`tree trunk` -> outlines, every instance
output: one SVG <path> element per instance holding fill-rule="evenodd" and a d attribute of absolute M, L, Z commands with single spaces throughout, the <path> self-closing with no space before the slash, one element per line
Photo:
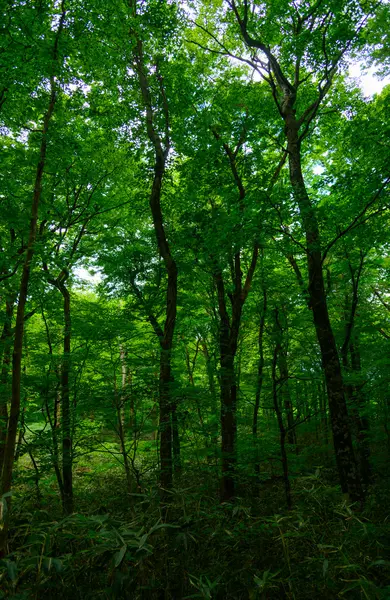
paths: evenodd
<path fill-rule="evenodd" d="M 172 431 L 172 413 L 170 389 L 171 371 L 171 363 L 170 365 L 171 354 L 170 350 L 166 352 L 161 348 L 160 364 L 159 414 L 160 448 L 160 484 L 162 489 L 165 490 L 172 488 L 173 478 L 173 461 L 172 442 L 173 438 Z"/>
<path fill-rule="evenodd" d="M 63 308 L 64 312 L 64 329 L 63 352 L 63 358 L 61 368 L 61 385 L 62 431 L 62 458 L 63 490 L 64 494 L 63 499 L 63 507 L 65 515 L 73 513 L 73 473 L 72 464 L 73 460 L 72 451 L 72 418 L 70 404 L 70 392 L 69 387 L 70 365 L 71 341 L 71 315 L 70 294 L 63 282 L 59 288 L 63 297 L 64 304 Z"/>
<path fill-rule="evenodd" d="M 327 413 L 327 405 L 326 386 L 324 381 L 318 382 L 318 393 L 320 398 L 321 416 L 321 425 L 324 437 L 324 441 L 326 446 L 328 446 L 329 440 L 329 433 Z"/>
<path fill-rule="evenodd" d="M 237 391 L 234 368 L 234 362 L 237 349 L 238 336 L 241 319 L 242 304 L 233 301 L 233 311 L 231 322 L 227 311 L 225 299 L 225 289 L 222 274 L 219 270 L 214 276 L 218 297 L 218 306 L 220 322 L 219 329 L 220 373 L 221 423 L 221 432 L 222 476 L 220 484 L 220 496 L 221 502 L 230 501 L 235 495 L 236 440 L 237 427 L 236 422 L 236 413 Z"/>
<path fill-rule="evenodd" d="M 221 384 L 221 426 L 222 444 L 221 448 L 222 452 L 222 474 L 220 495 L 222 503 L 230 500 L 235 496 L 235 484 L 236 450 L 236 434 L 237 430 L 236 419 L 236 390 L 234 368 L 234 356 L 230 354 L 224 354 L 225 349 L 221 349 L 221 357 L 220 361 L 221 367 L 221 372 L 220 376 Z"/>
<path fill-rule="evenodd" d="M 0 384 L 0 481 L 3 464 L 8 422 L 8 390 L 7 386 L 8 374 L 11 360 L 12 322 L 15 298 L 13 297 L 6 300 L 6 311 L 0 343 L 2 344 L 2 364 Z"/>
<path fill-rule="evenodd" d="M 52 461 L 61 497 L 62 506 L 64 506 L 64 491 L 61 471 L 60 466 L 59 447 L 58 436 L 60 425 L 60 417 L 61 413 L 60 409 L 61 403 L 60 380 L 60 374 L 58 369 L 56 366 L 55 371 L 58 382 L 53 394 L 54 398 L 53 414 L 49 405 L 50 393 L 49 377 L 51 370 L 53 367 L 53 351 L 48 324 L 45 315 L 43 308 L 42 309 L 42 317 L 44 322 L 50 359 L 50 363 L 46 375 L 46 384 L 44 390 L 44 394 L 43 398 L 45 403 L 46 414 L 50 425 L 52 439 L 53 449 Z"/>
<path fill-rule="evenodd" d="M 46 157 L 48 128 L 54 109 L 56 98 L 56 89 L 53 77 L 51 83 L 51 93 L 49 106 L 44 119 L 39 161 L 37 167 L 31 213 L 29 237 L 21 277 L 15 328 L 14 343 L 12 361 L 12 396 L 4 454 L 1 487 L 1 495 L 10 493 L 11 486 L 20 408 L 21 378 L 21 369 L 23 342 L 25 308 L 27 300 L 31 264 L 34 254 L 34 248 L 37 230 L 38 212 L 42 191 L 42 181 Z M 0 534 L 0 557 L 5 554 L 8 532 L 10 500 L 7 496 L 8 510 L 2 515 L 3 525 Z M 63 18 L 59 25 L 62 28 Z"/>
<path fill-rule="evenodd" d="M 370 483 L 372 476 L 372 471 L 370 461 L 370 456 L 369 431 L 370 427 L 367 409 L 368 400 L 363 387 L 363 382 L 357 380 L 353 386 L 352 391 L 352 401 L 356 404 L 357 420 L 357 431 L 359 454 L 359 461 L 360 473 L 365 487 Z M 361 379 L 361 363 L 359 347 L 356 339 L 350 344 L 351 362 L 352 370 L 357 379 Z"/>
<path fill-rule="evenodd" d="M 122 405 L 121 401 L 117 398 L 117 422 L 120 445 L 124 466 L 126 478 L 127 489 L 130 495 L 133 493 L 133 479 L 130 464 L 128 453 L 126 447 L 126 439 L 123 420 L 123 416 Z M 132 497 L 133 496 L 129 495 L 130 502 L 132 505 Z"/>
<path fill-rule="evenodd" d="M 160 340 L 160 384 L 159 391 L 160 413 L 160 433 L 161 437 L 160 446 L 161 472 L 160 482 L 163 489 L 171 488 L 173 479 L 172 470 L 172 431 L 171 416 L 174 409 L 171 394 L 171 368 L 173 337 L 175 328 L 177 307 L 177 282 L 178 274 L 176 264 L 171 255 L 169 246 L 166 238 L 160 204 L 162 180 L 166 162 L 160 163 L 156 155 L 155 176 L 150 201 L 156 236 L 160 252 L 164 259 L 168 278 L 166 298 L 166 313 L 163 336 Z"/>
<path fill-rule="evenodd" d="M 165 135 L 164 146 L 155 125 L 155 105 L 152 99 L 150 82 L 147 68 L 145 64 L 143 50 L 143 43 L 137 30 L 132 30 L 135 40 L 133 54 L 143 103 L 145 111 L 145 119 L 147 135 L 154 149 L 154 176 L 149 201 L 157 244 L 160 255 L 164 262 L 167 278 L 166 305 L 164 329 L 155 329 L 160 343 L 159 403 L 160 407 L 160 485 L 163 490 L 169 489 L 172 485 L 173 480 L 172 439 L 172 420 L 173 404 L 170 387 L 171 381 L 171 366 L 173 339 L 176 321 L 177 305 L 177 288 L 178 272 L 176 263 L 171 253 L 171 249 L 167 239 L 161 206 L 162 183 L 166 167 L 166 163 L 170 150 L 170 128 L 169 109 L 163 81 L 156 64 L 156 76 L 159 89 L 159 100 L 162 105 L 162 116 L 165 123 Z M 137 20 L 137 0 L 129 0 L 129 5 L 132 17 Z"/>
<path fill-rule="evenodd" d="M 299 119 L 296 115 L 297 109 L 296 105 L 297 93 L 300 84 L 299 77 L 301 56 L 296 60 L 294 83 L 290 82 L 277 58 L 272 52 L 270 46 L 261 39 L 255 38 L 248 32 L 248 18 L 249 4 L 245 1 L 243 18 L 234 0 L 230 4 L 247 47 L 258 49 L 267 57 L 270 73 L 267 79 L 274 99 L 285 126 L 290 180 L 298 207 L 306 240 L 306 250 L 309 282 L 308 291 L 314 323 L 321 354 L 323 369 L 327 387 L 330 415 L 336 459 L 342 491 L 347 494 L 351 500 L 363 500 L 363 493 L 352 444 L 341 366 L 334 335 L 329 318 L 322 266 L 322 250 L 317 216 L 308 194 L 302 173 L 301 158 L 301 143 L 308 131 L 312 120 L 316 117 L 321 104 L 332 84 L 332 80 L 338 63 L 344 53 L 342 51 L 331 69 L 326 65 L 321 75 L 322 81 L 316 99 L 302 113 Z M 326 29 L 322 32 L 324 48 L 327 44 Z M 299 134 L 300 127 L 304 130 Z"/>
<path fill-rule="evenodd" d="M 278 310 L 276 308 L 275 313 L 275 326 L 274 330 L 275 340 L 275 344 L 272 363 L 272 391 L 274 408 L 277 418 L 280 434 L 280 444 L 281 458 L 283 473 L 283 479 L 287 506 L 289 510 L 292 508 L 292 500 L 288 469 L 288 462 L 285 444 L 286 438 L 286 429 L 284 425 L 282 412 L 278 397 L 278 381 L 276 375 L 276 370 L 278 361 L 282 348 L 282 328 L 280 323 Z"/>
<path fill-rule="evenodd" d="M 285 348 L 281 347 L 279 355 L 279 368 L 282 387 L 281 390 L 281 395 L 284 400 L 283 404 L 287 419 L 287 440 L 289 444 L 294 445 L 296 444 L 296 439 L 294 423 L 293 410 L 289 384 L 289 373 L 288 369 L 287 356 Z"/>
<path fill-rule="evenodd" d="M 197 357 L 199 348 L 200 340 L 197 340 L 195 353 L 192 362 L 190 356 L 189 349 L 187 345 L 185 345 L 185 350 L 186 364 L 189 381 L 191 387 L 193 388 L 195 387 L 194 380 L 193 376 Z M 204 426 L 204 422 L 200 404 L 199 405 L 199 400 L 195 389 L 194 393 L 191 399 L 193 399 L 195 403 L 201 429 L 203 430 Z"/>
<path fill-rule="evenodd" d="M 239 250 L 234 257 L 234 291 L 230 298 L 232 306 L 231 319 L 226 306 L 225 288 L 222 273 L 218 268 L 214 273 L 214 280 L 217 292 L 219 319 L 220 381 L 221 396 L 222 476 L 220 490 L 221 503 L 234 499 L 235 489 L 236 448 L 237 427 L 236 422 L 237 384 L 234 363 L 237 351 L 243 306 L 248 295 L 256 267 L 259 247 L 255 243 L 250 267 L 249 267 L 244 285 L 242 285 L 241 257 Z"/>
<path fill-rule="evenodd" d="M 24 404 L 22 412 L 21 410 L 20 424 L 17 442 L 16 444 L 15 459 L 14 458 L 16 464 L 19 460 L 22 454 L 22 449 L 25 432 L 25 415 L 26 409 L 27 397 L 24 398 Z"/>
<path fill-rule="evenodd" d="M 126 353 L 122 343 L 119 347 L 120 352 L 121 374 L 121 394 L 120 407 L 121 425 L 123 432 L 125 427 L 125 415 L 126 411 L 127 391 L 126 387 L 127 385 L 127 376 Z"/>
<path fill-rule="evenodd" d="M 264 338 L 265 320 L 267 305 L 267 293 L 265 287 L 263 290 L 263 304 L 259 327 L 258 342 L 258 346 L 259 356 L 257 374 L 255 401 L 253 413 L 252 433 L 254 441 L 256 454 L 255 471 L 259 475 L 260 469 L 257 440 L 258 424 L 258 415 L 260 404 L 260 400 L 263 382 L 264 358 Z"/>
<path fill-rule="evenodd" d="M 232 308 L 231 319 L 226 306 L 225 289 L 222 269 L 214 259 L 214 281 L 217 291 L 219 316 L 220 320 L 219 343 L 220 351 L 221 415 L 222 451 L 222 476 L 220 493 L 221 501 L 228 501 L 233 498 L 235 489 L 234 474 L 236 462 L 236 406 L 239 381 L 235 373 L 234 364 L 237 351 L 241 322 L 242 310 L 250 289 L 256 267 L 259 251 L 259 245 L 256 240 L 253 249 L 251 262 L 247 272 L 244 285 L 241 259 L 241 248 L 236 245 L 232 259 L 231 271 L 233 288 L 233 293 L 229 295 Z M 238 207 L 242 217 L 245 208 L 244 201 L 247 194 L 237 166 L 237 155 L 245 140 L 246 133 L 245 127 L 234 150 L 227 143 L 222 142 L 223 148 L 228 159 L 230 168 L 238 193 Z M 221 141 L 221 137 L 215 127 L 211 129 L 216 140 Z"/>
<path fill-rule="evenodd" d="M 25 308 L 27 300 L 31 264 L 34 254 L 34 249 L 37 231 L 38 213 L 42 192 L 42 185 L 47 149 L 47 137 L 49 125 L 53 114 L 57 96 L 57 85 L 53 73 L 50 77 L 50 97 L 47 111 L 44 117 L 39 156 L 35 178 L 28 240 L 20 283 L 15 329 L 14 343 L 12 361 L 12 395 L 4 457 L 0 494 L 8 494 L 11 488 L 20 405 L 21 379 L 21 369 L 23 342 Z M 10 500 L 7 496 L 8 510 L 1 517 L 3 527 L 0 532 L 0 558 L 5 554 L 7 542 L 10 510 Z M 65 9 L 63 1 L 61 7 L 61 14 L 53 48 L 53 65 L 58 57 L 58 45 L 65 19 Z"/>
<path fill-rule="evenodd" d="M 314 324 L 321 352 L 322 363 L 327 387 L 334 447 L 340 482 L 343 493 L 348 494 L 352 501 L 362 500 L 363 494 L 352 443 L 347 406 L 344 391 L 344 386 L 340 362 L 334 335 L 330 321 L 326 299 L 322 266 L 321 243 L 317 218 L 306 189 L 302 172 L 300 140 L 298 134 L 299 124 L 295 117 L 295 112 L 291 106 L 285 109 L 286 136 L 288 144 L 290 179 L 299 208 L 306 237 L 309 284 L 308 289 L 311 309 L 313 313 Z"/>
<path fill-rule="evenodd" d="M 129 456 L 129 453 L 126 447 L 125 411 L 125 407 L 127 396 L 126 383 L 127 385 L 127 367 L 125 357 L 126 356 L 124 348 L 122 344 L 119 344 L 121 372 L 121 386 L 119 391 L 117 384 L 116 371 L 116 367 L 114 367 L 114 394 L 117 420 L 117 431 L 126 479 L 127 490 L 129 495 L 129 500 L 132 508 L 133 503 L 132 494 L 134 490 L 132 473 Z"/>
<path fill-rule="evenodd" d="M 180 441 L 178 420 L 177 413 L 177 407 L 175 402 L 172 408 L 172 440 L 173 462 L 173 469 L 176 474 L 180 473 L 181 469 Z"/>
<path fill-rule="evenodd" d="M 211 400 L 211 409 L 213 425 L 211 430 L 212 440 L 212 444 L 216 446 L 218 442 L 219 424 L 219 415 L 217 399 L 217 395 L 215 386 L 214 373 L 208 348 L 206 342 L 202 341 L 201 345 L 206 365 L 206 369 L 208 381 Z"/>

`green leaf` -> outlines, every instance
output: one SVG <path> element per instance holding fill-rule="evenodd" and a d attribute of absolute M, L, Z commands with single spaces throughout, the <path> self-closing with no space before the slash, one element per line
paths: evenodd
<path fill-rule="evenodd" d="M 125 555 L 127 549 L 127 545 L 123 545 L 120 549 L 114 556 L 114 565 L 116 569 L 121 563 Z"/>
<path fill-rule="evenodd" d="M 325 558 L 323 562 L 323 566 L 322 573 L 323 571 L 323 576 L 325 579 L 328 569 L 329 563 L 328 559 Z"/>
<path fill-rule="evenodd" d="M 390 566 L 390 561 L 388 561 L 383 559 L 379 559 L 371 563 L 368 567 L 369 568 L 373 567 L 374 566 Z"/>
<path fill-rule="evenodd" d="M 141 549 L 143 548 L 149 535 L 149 533 L 145 533 L 141 538 L 139 543 L 138 548 Z"/>
<path fill-rule="evenodd" d="M 7 560 L 6 559 L 7 572 L 9 579 L 14 583 L 16 582 L 17 578 L 17 565 L 15 561 Z"/>

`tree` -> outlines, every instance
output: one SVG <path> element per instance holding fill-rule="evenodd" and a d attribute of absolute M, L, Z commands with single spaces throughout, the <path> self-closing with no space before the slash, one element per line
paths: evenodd
<path fill-rule="evenodd" d="M 22 357 L 25 308 L 27 298 L 31 264 L 34 254 L 37 231 L 39 205 L 42 192 L 42 183 L 47 151 L 47 139 L 50 122 L 53 116 L 58 92 L 55 69 L 58 68 L 59 56 L 59 43 L 65 20 L 66 13 L 64 1 L 62 3 L 58 26 L 54 36 L 54 40 L 52 52 L 52 66 L 49 77 L 50 81 L 50 93 L 47 108 L 43 118 L 43 126 L 39 151 L 39 158 L 36 169 L 33 197 L 31 208 L 31 217 L 29 234 L 20 283 L 15 329 L 12 364 L 12 396 L 2 468 L 1 489 L 1 495 L 9 494 L 11 487 L 14 457 L 20 407 L 21 365 Z M 9 510 L 3 517 L 4 521 L 0 539 L 0 554 L 4 554 L 7 542 L 8 518 Z"/>
<path fill-rule="evenodd" d="M 358 45 L 363 31 L 371 14 L 347 2 L 337 7 L 337 11 L 316 4 L 299 8 L 281 3 L 273 9 L 266 10 L 266 18 L 261 22 L 253 7 L 245 0 L 241 6 L 233 0 L 226 3 L 226 18 L 233 17 L 246 47 L 251 53 L 251 59 L 243 58 L 269 86 L 276 106 L 284 125 L 284 133 L 287 145 L 285 151 L 288 157 L 290 182 L 299 211 L 302 226 L 305 236 L 308 276 L 308 291 L 313 318 L 322 355 L 322 362 L 326 380 L 336 458 L 343 491 L 353 499 L 362 499 L 362 490 L 352 444 L 340 360 L 327 306 L 323 270 L 323 262 L 329 248 L 323 248 L 316 208 L 308 192 L 302 166 L 302 146 L 318 116 L 319 112 L 332 85 L 339 63 L 352 47 Z M 271 27 L 276 15 L 289 33 L 287 41 Z M 214 36 L 210 36 L 215 45 L 212 51 L 232 56 L 232 52 Z M 375 196 L 381 194 L 388 180 L 378 184 Z"/>

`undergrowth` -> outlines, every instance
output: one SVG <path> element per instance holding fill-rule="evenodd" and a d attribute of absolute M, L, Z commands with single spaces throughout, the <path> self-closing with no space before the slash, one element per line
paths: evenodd
<path fill-rule="evenodd" d="M 214 482 L 191 472 L 181 476 L 182 485 L 173 490 L 169 504 L 163 508 L 155 487 L 151 486 L 130 500 L 126 495 L 120 470 L 111 469 L 93 477 L 80 470 L 76 481 L 78 513 L 62 519 L 50 478 L 42 482 L 42 498 L 39 503 L 34 498 L 34 488 L 26 482 L 20 485 L 13 500 L 14 519 L 9 554 L 0 564 L 0 598 L 39 600 L 45 598 L 88 600 L 94 598 L 172 599 L 197 598 L 222 600 L 235 599 L 347 599 L 389 600 L 390 596 L 390 524 L 387 519 L 386 508 L 390 490 L 389 481 L 373 486 L 363 511 L 340 502 L 340 491 L 326 480 L 326 474 L 320 472 L 293 480 L 294 509 L 290 511 L 284 509 L 283 489 L 279 481 L 271 479 L 260 485 L 242 486 L 247 492 L 233 504 L 218 504 Z M 275 506 L 281 507 L 275 515 Z"/>

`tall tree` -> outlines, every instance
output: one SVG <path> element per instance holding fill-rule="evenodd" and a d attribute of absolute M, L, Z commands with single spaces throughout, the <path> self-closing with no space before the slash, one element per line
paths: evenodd
<path fill-rule="evenodd" d="M 250 54 L 250 59 L 238 54 L 238 59 L 248 63 L 268 85 L 284 127 L 289 168 L 289 177 L 305 237 L 308 277 L 308 291 L 313 318 L 322 357 L 322 362 L 327 386 L 335 452 L 342 490 L 356 500 L 362 499 L 362 489 L 353 449 L 348 417 L 340 359 L 327 305 L 323 269 L 323 262 L 329 248 L 322 244 L 317 210 L 306 185 L 302 163 L 303 145 L 319 115 L 320 109 L 332 85 L 339 64 L 352 47 L 358 45 L 371 13 L 349 2 L 343 2 L 335 10 L 317 3 L 312 6 L 298 6 L 281 3 L 275 8 L 266 3 L 264 16 L 261 20 L 253 4 L 245 0 L 241 3 L 227 0 L 225 13 L 228 21 L 235 22 L 242 39 Z M 235 47 L 228 47 L 212 33 L 213 52 L 234 56 L 237 42 L 234 36 Z M 283 34 L 276 31 L 272 24 L 276 17 L 284 23 Z M 380 195 L 387 181 L 379 185 L 374 196 Z M 209 32 L 201 25 L 203 31 Z"/>
<path fill-rule="evenodd" d="M 21 378 L 21 369 L 23 345 L 23 339 L 25 308 L 28 292 L 31 264 L 34 255 L 38 221 L 38 211 L 42 193 L 43 177 L 46 159 L 48 140 L 49 125 L 53 116 L 58 94 L 58 85 L 57 74 L 59 70 L 59 46 L 66 15 L 64 0 L 60 6 L 61 12 L 59 16 L 58 26 L 54 34 L 54 39 L 52 49 L 52 60 L 49 77 L 50 89 L 47 108 L 43 118 L 43 124 L 38 163 L 37 163 L 31 211 L 30 229 L 20 283 L 15 329 L 12 364 L 12 396 L 4 455 L 1 482 L 1 495 L 9 494 L 11 488 L 13 467 L 20 408 Z M 2 515 L 4 521 L 0 536 L 0 554 L 4 554 L 7 541 L 9 510 Z"/>
<path fill-rule="evenodd" d="M 158 248 L 165 267 L 167 276 L 166 309 L 165 321 L 163 331 L 159 327 L 156 332 L 159 338 L 160 348 L 160 390 L 159 395 L 160 417 L 160 449 L 161 471 L 160 483 L 163 490 L 169 489 L 172 485 L 172 416 L 174 412 L 174 403 L 171 390 L 172 380 L 171 366 L 173 339 L 175 328 L 177 308 L 177 289 L 178 269 L 168 241 L 161 206 L 161 199 L 163 180 L 166 169 L 167 161 L 171 147 L 169 106 L 163 79 L 159 69 L 158 59 L 154 66 L 158 89 L 159 100 L 164 118 L 164 127 L 163 142 L 157 128 L 154 104 L 152 100 L 151 83 L 151 76 L 145 58 L 143 41 L 136 26 L 131 28 L 131 37 L 130 42 L 133 46 L 134 65 L 138 78 L 140 91 L 145 112 L 145 122 L 148 138 L 154 150 L 154 173 L 149 201 Z M 137 7 L 137 0 L 129 0 L 130 13 L 135 23 L 142 18 Z"/>

